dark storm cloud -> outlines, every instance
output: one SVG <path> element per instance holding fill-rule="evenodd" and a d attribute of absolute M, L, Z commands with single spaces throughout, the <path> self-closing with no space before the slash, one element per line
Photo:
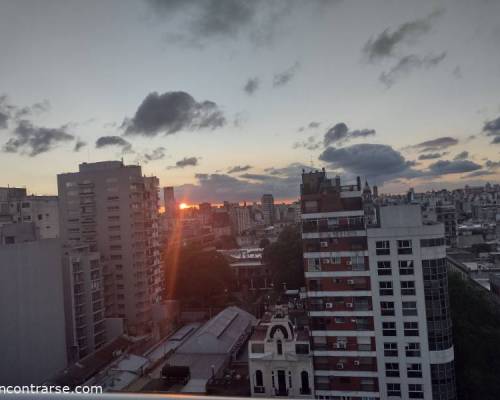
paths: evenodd
<path fill-rule="evenodd" d="M 84 147 L 88 144 L 87 143 L 79 139 L 78 138 L 74 146 L 73 150 L 74 152 L 78 152 Z"/>
<path fill-rule="evenodd" d="M 415 145 L 409 146 L 404 149 L 413 149 L 417 150 L 422 153 L 426 152 L 433 151 L 443 150 L 455 145 L 459 142 L 456 138 L 448 137 L 440 137 L 438 138 L 422 142 Z"/>
<path fill-rule="evenodd" d="M 119 136 L 103 136 L 99 138 L 98 138 L 95 144 L 96 149 L 97 148 L 102 148 L 112 146 L 116 146 L 121 148 L 123 153 L 128 153 L 132 151 L 132 147 L 130 143 L 126 140 Z"/>
<path fill-rule="evenodd" d="M 205 128 L 212 130 L 224 126 L 227 121 L 215 102 L 209 101 L 197 102 L 191 95 L 185 92 L 179 91 L 177 92 L 168 92 L 161 94 L 154 92 L 149 94 L 143 101 L 137 110 L 133 118 L 125 120 L 122 126 L 125 130 L 125 135 L 140 135 L 152 137 L 162 133 L 167 135 L 176 133 L 182 130 L 197 130 Z"/>
<path fill-rule="evenodd" d="M 322 142 L 315 137 L 313 136 L 309 136 L 306 140 L 295 142 L 292 147 L 292 148 L 296 149 L 303 148 L 309 150 L 316 150 L 322 146 Z"/>
<path fill-rule="evenodd" d="M 62 128 L 48 128 L 35 126 L 29 121 L 25 120 L 21 120 L 13 132 L 14 138 L 9 139 L 3 148 L 5 152 L 26 154 L 33 157 L 50 150 L 60 143 L 74 140 L 74 136 L 68 133 Z"/>
<path fill-rule="evenodd" d="M 184 157 L 184 158 L 176 162 L 175 166 L 170 166 L 166 168 L 168 169 L 183 168 L 193 166 L 197 166 L 199 161 L 199 157 Z"/>
<path fill-rule="evenodd" d="M 464 160 L 469 158 L 469 152 L 467 151 L 463 151 L 459 153 L 452 159 L 455 160 Z"/>
<path fill-rule="evenodd" d="M 500 144 L 500 117 L 497 118 L 493 120 L 489 121 L 487 121 L 484 125 L 482 131 L 487 136 L 492 136 L 493 138 L 491 142 L 491 144 Z"/>
<path fill-rule="evenodd" d="M 431 30 L 433 22 L 438 16 L 442 14 L 442 10 L 431 13 L 427 17 L 404 23 L 394 30 L 386 29 L 374 38 L 370 38 L 363 48 L 363 50 L 369 61 L 374 61 L 388 57 L 394 56 L 398 47 L 403 43 L 411 43 Z"/>
<path fill-rule="evenodd" d="M 428 160 L 440 158 L 448 153 L 426 153 L 428 154 L 423 154 L 418 157 L 418 160 Z"/>
<path fill-rule="evenodd" d="M 357 144 L 342 148 L 329 147 L 323 151 L 319 158 L 320 160 L 325 162 L 335 169 L 339 168 L 353 175 L 357 175 L 368 178 L 375 178 L 380 183 L 398 177 L 410 178 L 420 176 L 421 173 L 411 168 L 412 166 L 398 151 L 394 150 L 391 146 L 379 144 Z"/>
<path fill-rule="evenodd" d="M 349 130 L 349 129 L 345 123 L 341 122 L 336 124 L 325 133 L 323 142 L 325 147 L 331 144 L 341 145 L 353 139 L 359 138 L 363 138 L 375 135 L 376 131 L 372 129 L 352 130 L 354 131 Z"/>
<path fill-rule="evenodd" d="M 227 172 L 229 174 L 235 173 L 244 172 L 252 168 L 252 166 L 250 165 L 242 165 L 244 166 L 237 165 L 239 166 L 230 167 Z"/>
<path fill-rule="evenodd" d="M 144 160 L 147 161 L 154 161 L 162 159 L 165 157 L 165 148 L 163 147 L 157 147 L 152 151 L 143 155 Z"/>
<path fill-rule="evenodd" d="M 281 72 L 274 75 L 273 80 L 273 86 L 276 88 L 281 87 L 289 83 L 294 77 L 299 67 L 299 63 L 297 61 L 295 64 L 286 70 Z"/>
<path fill-rule="evenodd" d="M 434 55 L 420 56 L 413 54 L 402 57 L 397 64 L 388 71 L 382 72 L 378 79 L 389 88 L 398 80 L 403 77 L 418 69 L 428 69 L 437 66 L 446 56 L 446 52 L 442 52 L 440 55 Z"/>
<path fill-rule="evenodd" d="M 482 166 L 478 164 L 468 160 L 456 160 L 452 161 L 446 160 L 441 160 L 431 164 L 428 168 L 428 174 L 431 176 L 436 176 L 452 174 L 470 172 L 482 169 Z"/>
<path fill-rule="evenodd" d="M 256 77 L 254 78 L 249 78 L 245 85 L 244 85 L 243 89 L 248 95 L 252 95 L 259 87 L 260 82 L 258 78 Z"/>

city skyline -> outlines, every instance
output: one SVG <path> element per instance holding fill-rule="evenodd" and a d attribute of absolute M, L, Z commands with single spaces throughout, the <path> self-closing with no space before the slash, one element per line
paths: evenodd
<path fill-rule="evenodd" d="M 228 1 L 225 8 L 220 2 L 170 1 L 108 2 L 2 2 L 0 46 L 5 50 L 0 65 L 0 168 L 8 172 L 1 175 L 0 186 L 26 186 L 35 194 L 56 194 L 56 173 L 74 171 L 80 163 L 123 158 L 126 164 L 141 163 L 145 174 L 159 176 L 161 186 L 174 186 L 178 197 L 193 205 L 202 201 L 253 201 L 270 192 L 277 201 L 297 199 L 301 168 L 326 168 L 330 175 L 340 173 L 350 182 L 357 176 L 379 186 L 381 192 L 405 192 L 410 186 L 419 190 L 462 187 L 466 184 L 498 182 L 500 167 L 500 102 L 495 94 L 500 87 L 500 58 L 496 50 L 500 32 L 497 18 L 500 5 L 486 0 L 469 5 L 465 1 L 421 2 L 369 2 L 324 1 L 298 2 Z"/>

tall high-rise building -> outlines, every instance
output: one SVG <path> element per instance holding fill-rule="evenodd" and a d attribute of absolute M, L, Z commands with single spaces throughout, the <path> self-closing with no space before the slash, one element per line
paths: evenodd
<path fill-rule="evenodd" d="M 264 194 L 261 199 L 262 210 L 263 212 L 264 217 L 264 221 L 266 225 L 271 225 L 274 223 L 275 219 L 275 215 L 274 198 L 272 194 Z"/>
<path fill-rule="evenodd" d="M 60 233 L 63 243 L 68 246 L 87 244 L 92 252 L 98 251 L 104 262 L 103 280 L 105 313 L 107 317 L 123 317 L 128 334 L 137 335 L 151 331 L 152 325 L 152 304 L 159 301 L 161 284 L 161 271 L 158 234 L 158 178 L 143 177 L 140 166 L 126 165 L 118 161 L 84 163 L 79 165 L 79 171 L 74 173 L 65 173 L 58 175 L 58 183 L 60 218 Z"/>
<path fill-rule="evenodd" d="M 332 399 L 455 399 L 454 358 L 448 300 L 444 233 L 443 224 L 423 224 L 419 205 L 386 206 L 376 210 L 377 216 L 370 226 L 367 222 L 360 183 L 353 185 L 341 185 L 339 176 L 334 180 L 328 179 L 324 170 L 302 174 L 301 197 L 304 262 L 310 324 L 314 357 L 316 397 Z"/>
<path fill-rule="evenodd" d="M 174 187 L 170 186 L 163 188 L 164 200 L 165 211 L 172 219 L 177 211 L 176 202 L 174 191 Z"/>

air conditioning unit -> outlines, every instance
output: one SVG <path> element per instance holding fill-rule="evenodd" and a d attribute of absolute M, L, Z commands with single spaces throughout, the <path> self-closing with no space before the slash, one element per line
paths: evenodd
<path fill-rule="evenodd" d="M 360 361 L 358 360 L 354 360 L 354 366 L 359 366 L 360 365 Z"/>
<path fill-rule="evenodd" d="M 320 241 L 320 246 L 324 248 L 328 247 L 328 242 L 322 241 L 321 243 Z"/>
<path fill-rule="evenodd" d="M 346 265 L 351 265 L 352 264 L 352 260 L 351 259 L 347 259 L 349 260 L 346 260 Z"/>
<path fill-rule="evenodd" d="M 325 308 L 330 309 L 334 308 L 333 307 L 333 303 L 325 303 Z"/>
<path fill-rule="evenodd" d="M 353 306 L 353 303 L 347 303 L 345 304 L 347 308 L 353 308 L 354 304 Z"/>
<path fill-rule="evenodd" d="M 344 369 L 344 364 L 342 363 L 337 363 L 337 369 Z"/>
<path fill-rule="evenodd" d="M 346 281 L 348 282 L 347 283 L 350 285 L 354 285 L 355 281 L 354 283 L 354 280 L 350 279 Z"/>
<path fill-rule="evenodd" d="M 347 345 L 346 347 L 346 343 L 340 342 L 336 343 L 335 344 L 335 348 L 338 349 L 346 349 Z"/>

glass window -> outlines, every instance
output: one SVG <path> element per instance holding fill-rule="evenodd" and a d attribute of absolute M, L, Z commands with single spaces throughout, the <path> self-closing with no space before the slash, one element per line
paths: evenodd
<path fill-rule="evenodd" d="M 400 275 L 414 275 L 414 262 L 411 260 L 400 260 L 399 263 L 399 271 Z"/>
<path fill-rule="evenodd" d="M 388 241 L 377 241 L 376 244 L 376 255 L 389 255 L 390 253 L 390 242 Z"/>
<path fill-rule="evenodd" d="M 398 357 L 398 352 L 397 343 L 391 342 L 387 342 L 389 343 L 384 343 L 384 356 L 387 357 Z"/>
<path fill-rule="evenodd" d="M 378 261 L 377 264 L 377 271 L 379 276 L 384 275 L 391 275 L 392 273 L 391 269 L 391 265 L 390 261 Z"/>
<path fill-rule="evenodd" d="M 412 254 L 412 241 L 410 240 L 399 240 L 397 241 L 398 245 L 398 254 L 402 255 L 403 254 Z"/>

